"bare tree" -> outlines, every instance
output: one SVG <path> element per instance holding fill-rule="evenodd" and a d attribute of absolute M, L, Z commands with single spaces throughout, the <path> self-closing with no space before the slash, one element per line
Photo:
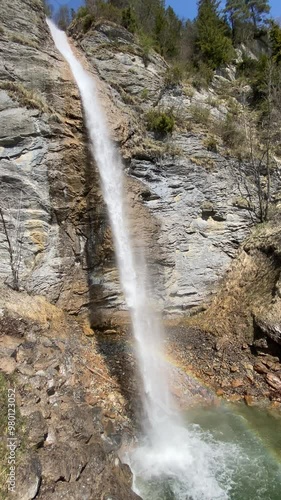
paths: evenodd
<path fill-rule="evenodd" d="M 55 17 L 55 22 L 56 22 L 60 29 L 65 30 L 67 29 L 71 22 L 71 15 L 70 10 L 67 4 L 65 4 L 60 6 L 54 17 Z"/>
<path fill-rule="evenodd" d="M 0 208 L 0 220 L 2 224 L 7 246 L 9 256 L 10 266 L 12 277 L 11 287 L 15 290 L 19 291 L 20 285 L 19 274 L 22 255 L 22 239 L 23 227 L 21 219 L 22 193 L 21 191 L 19 207 L 17 211 L 15 221 L 10 226 L 7 215 L 6 216 L 5 212 L 11 213 L 11 210 Z"/>
<path fill-rule="evenodd" d="M 239 172 L 240 182 L 247 197 L 249 211 L 254 215 L 255 219 L 264 222 L 268 220 L 270 201 L 271 203 L 271 181 L 272 173 L 276 165 L 274 154 L 275 148 L 280 142 L 280 117 L 281 79 L 278 71 L 279 78 L 276 78 L 276 67 L 273 61 L 269 59 L 267 67 L 266 76 L 264 83 L 264 91 L 263 112 L 257 117 L 250 111 L 245 99 L 242 99 L 243 103 L 244 126 L 248 153 L 248 162 L 243 164 L 240 160 L 239 167 Z"/>

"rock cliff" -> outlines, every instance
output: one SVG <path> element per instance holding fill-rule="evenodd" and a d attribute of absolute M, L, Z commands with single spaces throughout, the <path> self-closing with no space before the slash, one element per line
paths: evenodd
<path fill-rule="evenodd" d="M 2 20 L 0 39 L 2 55 L 1 80 L 1 199 L 6 233 L 1 223 L 1 275 L 4 280 L 11 281 L 11 268 L 7 232 L 10 239 L 20 287 L 32 293 L 41 294 L 73 314 L 87 314 L 90 307 L 93 322 L 98 322 L 106 310 L 113 312 L 124 306 L 115 265 L 111 239 L 94 165 L 89 157 L 79 97 L 67 66 L 53 46 L 39 3 L 31 2 L 18 2 L 12 7 L 7 3 Z M 142 49 L 125 29 L 109 24 L 100 23 L 83 35 L 71 28 L 76 48 L 84 63 L 95 76 L 108 116 L 113 138 L 118 141 L 126 162 L 128 201 L 132 231 L 136 248 L 144 244 L 156 294 L 167 313 L 179 313 L 199 305 L 213 293 L 220 278 L 229 265 L 239 245 L 249 232 L 252 222 L 247 209 L 240 202 L 241 190 L 236 162 L 221 152 L 211 152 L 206 145 L 207 132 L 199 128 L 189 131 L 179 126 L 170 139 L 159 140 L 145 130 L 143 113 L 155 105 L 180 109 L 183 116 L 190 116 L 191 107 L 208 107 L 208 94 L 195 92 L 190 97 L 183 87 L 168 88 L 165 84 L 166 62 L 154 52 L 146 60 Z M 216 113 L 226 113 L 221 107 Z"/>
<path fill-rule="evenodd" d="M 171 138 L 158 140 L 144 128 L 144 116 L 146 111 L 156 106 L 180 111 L 182 121 L 190 119 L 192 109 L 211 108 L 208 104 L 211 95 L 206 92 L 192 92 L 180 86 L 171 88 L 164 82 L 168 66 L 159 55 L 153 53 L 146 58 L 141 47 L 136 44 L 134 37 L 122 28 L 101 22 L 84 35 L 73 26 L 70 32 L 76 40 L 76 45 L 82 49 L 92 67 L 96 69 L 99 77 L 111 90 L 111 99 L 124 116 L 127 132 L 120 145 L 127 162 L 127 175 L 128 189 L 131 194 L 130 204 L 132 233 L 137 233 L 138 238 L 143 240 L 153 279 L 154 289 L 166 312 L 179 313 L 198 305 L 212 294 L 240 244 L 249 232 L 252 222 L 247 209 L 236 200 L 242 199 L 238 167 L 234 159 L 228 157 L 223 153 L 210 152 L 206 144 L 207 131 L 200 129 L 188 131 L 186 126 L 178 127 Z M 224 115 L 227 111 L 222 107 L 211 112 Z M 119 306 L 119 297 L 113 297 L 112 306 Z"/>
<path fill-rule="evenodd" d="M 70 310 L 79 311 L 82 295 L 87 292 L 80 263 L 84 251 L 86 236 L 77 228 L 85 223 L 87 190 L 91 189 L 91 184 L 87 179 L 87 155 L 84 144 L 84 131 L 79 96 L 68 69 L 55 50 L 46 24 L 41 2 L 31 1 L 14 3 L 4 2 L 0 36 L 1 52 L 0 88 L 1 110 L 1 171 L 1 205 L 7 233 L 10 238 L 14 263 L 18 270 L 20 287 L 32 293 L 43 294 L 53 301 L 60 301 Z M 9 283 L 11 270 L 7 239 L 2 222 L 1 227 L 1 276 Z"/>
<path fill-rule="evenodd" d="M 81 498 L 82 489 L 86 498 L 137 498 L 130 490 L 131 477 L 128 469 L 120 464 L 117 454 L 124 428 L 130 429 L 128 415 L 131 411 L 128 393 L 136 394 L 137 385 L 132 374 L 134 363 L 129 340 L 126 349 L 114 329 L 106 330 L 105 335 L 112 334 L 110 342 L 98 336 L 94 339 L 93 325 L 104 329 L 111 318 L 119 321 L 125 308 L 115 263 L 112 240 L 95 165 L 89 154 L 79 94 L 67 65 L 55 48 L 46 24 L 41 2 L 37 0 L 2 0 L 0 35 L 0 343 L 1 358 L 0 399 L 5 394 L 7 382 L 16 381 L 21 461 L 18 472 L 22 487 L 19 498 Z M 176 315 L 203 306 L 219 290 L 206 313 L 170 332 L 169 349 L 186 366 L 187 362 L 214 378 L 216 388 L 227 387 L 230 370 L 230 395 L 238 391 L 243 398 L 245 385 L 250 385 L 249 394 L 258 398 L 266 382 L 279 395 L 281 371 L 276 344 L 280 344 L 280 228 L 277 214 L 269 226 L 260 229 L 239 248 L 254 224 L 253 215 L 248 209 L 238 163 L 221 147 L 210 147 L 208 128 L 195 120 L 196 111 L 207 110 L 213 116 L 224 117 L 227 111 L 223 104 L 215 105 L 217 84 L 223 77 L 218 75 L 209 91 L 199 92 L 187 86 L 167 84 L 167 64 L 157 53 L 147 54 L 130 33 L 114 24 L 101 22 L 83 34 L 74 23 L 70 30 L 74 50 L 95 79 L 100 97 L 106 110 L 112 136 L 122 151 L 126 176 L 127 205 L 134 245 L 141 264 L 144 250 L 147 258 L 153 290 L 159 303 L 167 314 Z M 179 120 L 171 137 L 162 138 L 148 131 L 145 124 L 147 110 L 173 108 Z M 255 349 L 265 362 L 259 361 L 254 379 Z M 109 361 L 103 357 L 107 349 L 112 357 Z M 232 366 L 234 351 L 238 361 Z M 182 381 L 176 391 L 181 396 Z M 229 345 L 225 356 L 223 344 Z"/>

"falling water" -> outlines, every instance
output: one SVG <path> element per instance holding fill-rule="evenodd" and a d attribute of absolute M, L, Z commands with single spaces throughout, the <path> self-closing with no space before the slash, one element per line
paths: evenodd
<path fill-rule="evenodd" d="M 228 499 L 228 491 L 231 487 L 231 475 L 229 466 L 236 452 L 235 447 L 214 442 L 196 426 L 185 429 L 179 416 L 175 411 L 167 387 L 165 364 L 161 355 L 161 325 L 149 305 L 148 293 L 145 285 L 144 270 L 140 273 L 137 266 L 130 239 L 128 221 L 124 204 L 123 175 L 123 167 L 121 158 L 109 134 L 104 112 L 100 106 L 93 78 L 86 72 L 73 53 L 64 32 L 59 30 L 49 19 L 47 22 L 56 46 L 68 63 L 79 88 L 83 105 L 90 142 L 91 151 L 99 170 L 104 198 L 107 208 L 112 229 L 121 283 L 127 305 L 131 316 L 143 386 L 143 401 L 146 417 L 146 435 L 142 444 L 128 454 L 127 460 L 135 475 L 149 481 L 159 478 L 167 480 L 168 496 L 163 492 L 159 498 L 169 498 L 203 500 Z"/>

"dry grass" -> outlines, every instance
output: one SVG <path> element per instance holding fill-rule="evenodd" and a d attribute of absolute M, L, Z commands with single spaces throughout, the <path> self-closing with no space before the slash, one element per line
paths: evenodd
<path fill-rule="evenodd" d="M 160 159 L 166 156 L 173 156 L 171 157 L 180 156 L 183 154 L 182 149 L 176 145 L 171 141 L 154 141 L 146 137 L 142 142 L 141 147 L 136 147 L 132 152 L 132 157 L 143 157 Z"/>
<path fill-rule="evenodd" d="M 189 326 L 196 326 L 205 331 L 219 337 L 225 336 L 242 338 L 252 343 L 254 334 L 253 314 L 272 303 L 275 287 L 279 274 L 279 267 L 275 265 L 274 260 L 265 253 L 272 245 L 276 238 L 276 229 L 272 228 L 267 224 L 254 230 L 253 235 L 247 240 L 221 284 L 217 294 L 206 311 L 187 319 Z"/>
<path fill-rule="evenodd" d="M 49 121 L 59 123 L 64 123 L 64 119 L 63 118 L 59 113 L 54 112 L 52 113 L 51 113 L 49 117 Z"/>
<path fill-rule="evenodd" d="M 21 35 L 15 34 L 13 32 L 13 34 L 9 36 L 9 38 L 12 42 L 16 43 L 33 48 L 38 48 L 38 44 L 32 40 L 28 39 L 28 38 Z"/>
<path fill-rule="evenodd" d="M 17 100 L 20 105 L 25 106 L 32 109 L 38 109 L 42 112 L 48 112 L 49 110 L 47 105 L 37 93 L 24 87 L 22 84 L 3 80 L 5 81 L 0 81 L 0 89 L 7 91 L 11 97 Z"/>
<path fill-rule="evenodd" d="M 204 107 L 200 107 L 197 105 L 194 105 L 190 106 L 189 110 L 192 116 L 192 119 L 197 123 L 206 126 L 209 124 L 210 120 L 210 111 L 209 109 Z"/>

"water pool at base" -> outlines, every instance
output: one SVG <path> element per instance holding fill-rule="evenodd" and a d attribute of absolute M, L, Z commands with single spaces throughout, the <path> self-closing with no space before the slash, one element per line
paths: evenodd
<path fill-rule="evenodd" d="M 191 409 L 185 419 L 187 428 L 192 433 L 200 432 L 200 439 L 207 441 L 215 448 L 215 443 L 222 446 L 221 450 L 224 456 L 217 456 L 222 466 L 217 468 L 216 477 L 222 491 L 210 492 L 203 484 L 206 479 L 199 466 L 197 472 L 202 478 L 202 490 L 194 489 L 194 484 L 190 483 L 190 478 L 181 482 L 177 476 L 164 474 L 156 476 L 153 471 L 153 463 L 148 462 L 149 471 L 144 468 L 145 474 L 145 479 L 139 475 L 135 477 L 135 491 L 145 500 L 281 500 L 281 417 L 255 408 L 250 408 L 243 405 L 227 405 L 219 408 L 199 409 Z M 194 449 L 195 457 L 198 451 Z M 200 481 L 200 476 L 195 482 Z M 183 441 L 182 446 L 186 446 Z"/>

